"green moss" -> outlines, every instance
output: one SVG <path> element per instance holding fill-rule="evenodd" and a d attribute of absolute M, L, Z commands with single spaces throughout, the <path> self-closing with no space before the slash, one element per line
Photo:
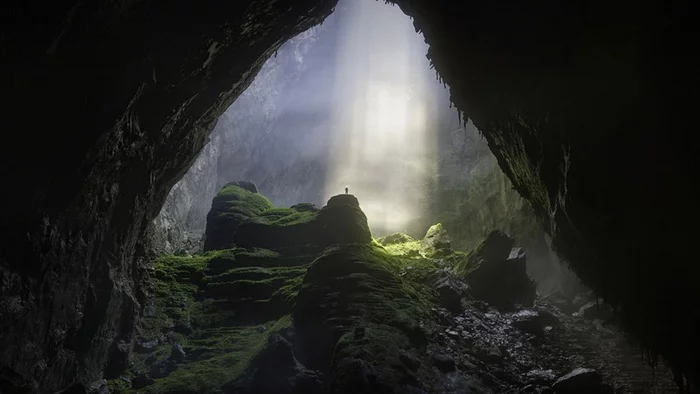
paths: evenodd
<path fill-rule="evenodd" d="M 417 257 L 420 255 L 421 241 L 408 241 L 408 242 L 389 244 L 384 246 L 384 247 L 388 253 L 395 256 L 410 257 Z"/>
<path fill-rule="evenodd" d="M 212 251 L 202 255 L 188 256 L 187 257 L 170 255 L 162 256 L 158 258 L 152 263 L 156 276 L 161 279 L 177 280 L 184 279 L 189 279 L 195 282 L 200 279 L 204 268 L 211 259 L 232 253 L 228 250 L 221 250 L 219 251 Z"/>
<path fill-rule="evenodd" d="M 293 209 L 300 212 L 318 212 L 319 210 L 320 209 L 313 204 L 311 203 L 301 203 L 292 206 L 291 209 Z"/>
<path fill-rule="evenodd" d="M 383 249 L 369 245 L 354 244 L 328 248 L 309 268 L 303 282 L 297 303 L 302 305 L 294 310 L 300 312 L 308 307 L 311 314 L 318 312 L 318 305 L 328 303 L 324 298 L 330 297 L 330 305 L 350 303 L 352 310 L 344 311 L 350 315 L 342 317 L 362 322 L 392 325 L 396 328 L 407 328 L 410 332 L 416 329 L 417 321 L 426 316 L 429 312 L 432 296 L 423 286 L 419 286 L 415 281 L 403 279 L 401 274 L 412 264 L 412 260 L 395 257 Z M 337 296 L 347 297 L 347 301 L 338 301 Z M 434 269 L 431 265 L 425 262 L 426 269 Z M 338 311 L 326 311 L 334 314 Z M 357 316 L 351 317 L 357 311 Z"/>
<path fill-rule="evenodd" d="M 132 390 L 124 380 L 110 381 L 114 393 L 216 393 L 224 383 L 233 380 L 245 370 L 250 360 L 266 342 L 269 335 L 291 325 L 290 312 L 306 270 L 306 265 L 285 265 L 289 262 L 277 252 L 260 248 L 248 249 L 235 249 L 212 251 L 200 256 L 189 257 L 163 256 L 153 262 L 154 273 L 151 282 L 155 297 L 155 315 L 142 318 L 142 339 L 162 338 L 167 334 L 172 341 L 180 343 L 188 355 L 188 362 L 181 364 L 175 372 L 140 390 Z M 167 359 L 170 355 L 172 344 L 166 340 L 147 354 L 133 353 L 131 371 L 126 377 L 133 377 L 149 371 L 151 363 Z M 211 274 L 211 263 L 226 268 L 222 273 Z M 177 327 L 186 327 L 183 332 Z"/>
<path fill-rule="evenodd" d="M 235 233 L 235 242 L 238 246 L 249 247 L 259 247 L 271 249 L 282 249 L 313 245 L 320 248 L 335 244 L 360 243 L 370 243 L 372 239 L 365 215 L 359 207 L 359 203 L 354 197 L 342 195 L 333 197 L 326 206 L 318 212 L 308 211 L 304 208 L 300 211 L 296 209 L 272 209 L 251 220 L 241 224 Z"/>
<path fill-rule="evenodd" d="M 291 208 L 273 208 L 261 213 L 257 218 L 265 219 L 267 224 L 278 226 L 284 226 L 310 222 L 314 218 L 316 213 L 314 211 L 302 210 L 301 211 Z"/>
<path fill-rule="evenodd" d="M 435 305 L 435 299 L 428 287 L 419 284 L 404 274 L 415 260 L 395 256 L 382 248 L 370 245 L 354 244 L 328 248 L 309 268 L 297 298 L 293 316 L 298 331 L 310 346 L 315 346 L 323 362 L 330 362 L 335 386 L 344 387 L 356 383 L 357 359 L 371 366 L 381 387 L 400 387 L 415 374 L 406 370 L 397 370 L 396 366 L 403 365 L 398 355 L 425 350 L 431 330 L 431 310 Z M 340 338 L 336 341 L 326 344 L 318 338 Z M 434 268 L 427 259 L 422 259 L 428 271 Z M 422 370 L 415 373 L 428 373 Z M 351 392 L 354 387 L 347 387 Z"/>
<path fill-rule="evenodd" d="M 393 233 L 377 239 L 378 242 L 383 245 L 399 244 L 408 242 L 415 241 L 412 237 L 404 233 Z"/>
<path fill-rule="evenodd" d="M 255 193 L 234 185 L 222 188 L 212 201 L 212 207 L 207 216 L 207 220 L 206 237 L 204 246 L 204 250 L 211 250 L 228 248 L 234 246 L 233 238 L 236 228 L 242 223 L 256 216 L 269 209 L 274 209 L 273 204 L 265 197 L 259 193 Z"/>
<path fill-rule="evenodd" d="M 215 197 L 215 200 L 225 201 L 231 209 L 239 209 L 243 212 L 252 214 L 250 216 L 275 207 L 264 195 L 258 193 L 254 193 L 237 186 L 229 186 L 220 190 Z"/>
<path fill-rule="evenodd" d="M 254 326 L 213 329 L 202 333 L 199 339 L 186 340 L 184 344 L 191 352 L 202 353 L 206 360 L 183 364 L 175 371 L 167 377 L 155 380 L 155 383 L 137 392 L 158 394 L 165 393 L 215 393 L 220 392 L 220 387 L 227 382 L 233 380 L 242 374 L 255 354 L 265 345 L 270 334 L 280 331 L 292 325 L 290 316 L 285 316 L 277 320 L 262 324 L 264 328 L 261 332 L 259 325 Z"/>

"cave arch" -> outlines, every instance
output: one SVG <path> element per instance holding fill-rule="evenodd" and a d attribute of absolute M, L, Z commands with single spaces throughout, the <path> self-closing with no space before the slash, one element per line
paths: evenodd
<path fill-rule="evenodd" d="M 0 364 L 18 375 L 5 378 L 55 391 L 77 380 L 88 382 L 99 375 L 114 337 L 128 343 L 129 321 L 137 313 L 139 264 L 134 258 L 147 222 L 155 216 L 168 191 L 201 149 L 214 120 L 244 89 L 267 57 L 289 37 L 323 20 L 333 9 L 335 1 L 251 1 L 244 2 L 92 3 L 38 1 L 30 8 L 15 3 L 9 11 L 14 23 L 3 24 L 3 80 L 5 123 L 11 131 L 3 134 L 1 167 L 7 187 L 3 197 L 0 250 L 2 332 Z M 699 213 L 689 186 L 694 184 L 694 145 L 688 135 L 696 102 L 698 57 L 687 51 L 698 43 L 694 10 L 687 1 L 610 4 L 604 1 L 563 3 L 545 0 L 526 3 L 503 0 L 489 3 L 391 0 L 411 16 L 430 44 L 429 56 L 440 75 L 452 89 L 452 100 L 483 132 L 502 167 L 521 194 L 530 200 L 553 237 L 554 245 L 587 283 L 619 308 L 624 323 L 648 347 L 697 380 L 699 375 L 700 293 L 694 283 L 699 274 L 692 250 Z M 37 115 L 38 100 L 53 104 Z M 93 313 L 98 305 L 104 316 Z"/>

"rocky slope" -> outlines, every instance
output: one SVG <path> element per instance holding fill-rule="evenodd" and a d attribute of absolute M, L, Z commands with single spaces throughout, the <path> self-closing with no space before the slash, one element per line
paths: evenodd
<path fill-rule="evenodd" d="M 272 208 L 242 222 L 232 217 L 236 247 L 188 257 L 165 256 L 154 261 L 149 281 L 149 301 L 128 373 L 103 385 L 115 393 L 388 393 L 540 393 L 553 391 L 559 394 L 625 392 L 674 393 L 676 388 L 666 369 L 657 370 L 657 379 L 636 351 L 624 342 L 622 335 L 604 323 L 605 315 L 582 311 L 573 316 L 560 310 L 572 306 L 535 299 L 535 285 L 525 272 L 526 257 L 503 232 L 493 232 L 469 254 L 451 250 L 448 234 L 437 224 L 421 242 L 399 233 L 373 241 L 358 199 L 351 195 L 334 196 L 320 211 L 307 204 L 289 208 Z"/>

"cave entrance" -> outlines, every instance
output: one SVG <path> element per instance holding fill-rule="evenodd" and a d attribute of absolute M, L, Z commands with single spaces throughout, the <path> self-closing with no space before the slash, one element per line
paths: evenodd
<path fill-rule="evenodd" d="M 265 64 L 249 87 L 220 117 L 209 142 L 187 174 L 173 189 L 157 222 L 168 224 L 182 222 L 181 228 L 197 237 L 203 233 L 213 196 L 226 182 L 243 180 L 255 183 L 259 191 L 280 208 L 308 201 L 322 207 L 333 195 L 344 193 L 345 186 L 358 198 L 375 237 L 401 231 L 420 239 L 432 224 L 442 222 L 452 236 L 453 248 L 470 250 L 490 231 L 497 228 L 510 234 L 529 251 L 531 275 L 543 284 L 543 291 L 550 291 L 551 286 L 544 282 L 561 267 L 545 241 L 543 232 L 528 203 L 515 192 L 477 129 L 470 123 L 464 124 L 451 104 L 449 88 L 440 81 L 426 56 L 428 48 L 421 33 L 416 32 L 410 19 L 397 7 L 372 0 L 341 0 L 333 14 L 323 23 L 289 40 Z"/>

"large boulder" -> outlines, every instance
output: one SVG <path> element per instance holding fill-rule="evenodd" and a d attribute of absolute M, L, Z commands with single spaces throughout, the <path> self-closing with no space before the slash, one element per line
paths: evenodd
<path fill-rule="evenodd" d="M 309 350 L 301 360 L 310 368 L 327 368 L 329 364 L 329 393 L 405 393 L 417 388 L 416 375 L 428 372 L 429 365 L 406 362 L 417 349 L 426 348 L 427 335 L 421 322 L 429 319 L 429 309 L 421 304 L 420 299 L 400 276 L 393 259 L 380 248 L 372 245 L 350 244 L 328 248 L 308 269 L 298 294 L 292 314 L 300 347 Z"/>
<path fill-rule="evenodd" d="M 241 181 L 229 183 L 220 190 L 213 200 L 211 209 L 207 216 L 207 223 L 205 235 L 204 251 L 230 248 L 234 246 L 234 231 L 241 223 L 258 215 L 265 211 L 274 207 L 268 199 L 257 192 L 255 185 L 250 182 Z"/>
<path fill-rule="evenodd" d="M 475 298 L 481 299 L 498 308 L 509 308 L 516 304 L 532 306 L 536 297 L 536 283 L 526 274 L 526 253 L 520 248 L 513 248 L 514 240 L 505 234 L 497 230 L 492 232 L 472 251 L 468 255 L 465 260 L 459 263 L 457 267 L 458 273 L 464 277 L 469 285 Z"/>
<path fill-rule="evenodd" d="M 447 231 L 443 227 L 441 222 L 430 227 L 422 241 L 420 253 L 424 256 L 431 256 L 440 250 L 451 248 L 451 241 Z"/>
<path fill-rule="evenodd" d="M 321 247 L 337 244 L 361 243 L 366 244 L 371 241 L 371 233 L 365 216 L 355 196 L 343 194 L 332 197 L 321 210 L 315 210 L 307 204 L 296 205 L 288 209 L 274 209 L 263 213 L 254 219 L 240 225 L 236 231 L 234 237 L 235 245 L 243 247 L 256 247 L 270 249 L 277 249 L 309 245 Z"/>
<path fill-rule="evenodd" d="M 369 243 L 371 240 L 371 234 L 366 216 L 360 207 L 359 202 L 354 195 L 346 194 L 342 194 L 332 197 L 317 215 L 316 223 L 319 240 L 322 245 L 342 244 L 351 243 Z"/>
<path fill-rule="evenodd" d="M 457 278 L 452 274 L 445 271 L 441 270 L 434 282 L 433 287 L 438 295 L 438 300 L 441 306 L 453 313 L 458 313 L 462 311 L 463 307 L 461 302 L 462 298 L 466 296 L 468 291 L 467 285 Z"/>

